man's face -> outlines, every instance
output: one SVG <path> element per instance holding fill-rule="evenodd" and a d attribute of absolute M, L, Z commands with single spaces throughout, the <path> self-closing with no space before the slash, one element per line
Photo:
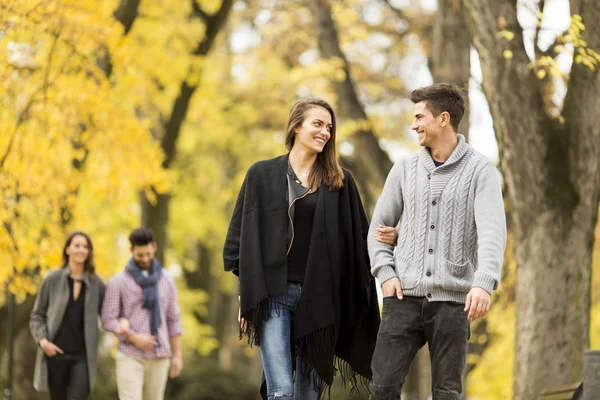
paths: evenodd
<path fill-rule="evenodd" d="M 425 102 L 419 102 L 414 105 L 414 117 L 411 129 L 415 130 L 418 134 L 419 146 L 430 147 L 432 143 L 439 139 L 441 128 L 440 120 L 442 113 L 435 118 L 432 113 L 428 108 Z"/>
<path fill-rule="evenodd" d="M 152 243 L 145 245 L 138 245 L 134 246 L 131 250 L 132 256 L 136 264 L 140 269 L 145 270 L 149 270 L 151 266 L 157 248 L 156 243 Z"/>

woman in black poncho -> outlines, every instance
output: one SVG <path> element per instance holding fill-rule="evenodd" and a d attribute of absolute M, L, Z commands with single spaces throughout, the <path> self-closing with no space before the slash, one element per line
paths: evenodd
<path fill-rule="evenodd" d="M 224 268 L 240 277 L 240 334 L 246 335 L 250 344 L 259 345 L 266 381 L 263 390 L 263 398 L 310 400 L 327 393 L 337 369 L 354 390 L 371 378 L 370 364 L 379 324 L 379 312 L 374 281 L 370 274 L 366 242 L 368 222 L 352 175 L 339 166 L 335 149 L 336 127 L 335 115 L 330 105 L 320 100 L 300 100 L 292 107 L 287 127 L 286 146 L 289 153 L 273 159 L 257 162 L 248 170 L 236 203 L 224 247 Z"/>

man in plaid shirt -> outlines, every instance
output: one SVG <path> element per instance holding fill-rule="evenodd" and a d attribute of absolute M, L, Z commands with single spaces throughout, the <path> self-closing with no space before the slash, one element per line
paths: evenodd
<path fill-rule="evenodd" d="M 119 340 L 116 369 L 119 400 L 162 400 L 168 377 L 174 378 L 180 374 L 182 367 L 181 338 L 182 332 L 176 287 L 173 279 L 154 258 L 156 247 L 153 231 L 143 227 L 135 230 L 129 235 L 132 257 L 123 271 L 112 277 L 107 283 L 102 313 L 102 322 L 104 329 L 113 333 Z M 129 323 L 129 330 L 124 334 L 119 334 L 119 318 L 126 318 Z"/>

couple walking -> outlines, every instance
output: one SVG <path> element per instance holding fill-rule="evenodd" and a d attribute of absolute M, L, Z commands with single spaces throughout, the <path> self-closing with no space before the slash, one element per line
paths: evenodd
<path fill-rule="evenodd" d="M 177 292 L 173 278 L 165 271 L 154 257 L 156 245 L 153 232 L 146 228 L 138 228 L 129 235 L 131 258 L 124 270 L 111 278 L 106 286 L 95 272 L 93 244 L 90 237 L 85 232 L 74 232 L 67 239 L 63 249 L 63 267 L 47 274 L 41 283 L 30 319 L 31 334 L 39 346 L 37 354 L 34 376 L 34 387 L 39 391 L 49 391 L 52 400 L 83 400 L 89 398 L 96 373 L 99 333 L 97 317 L 101 316 L 104 329 L 115 334 L 119 340 L 116 367 L 118 392 L 120 400 L 162 400 L 168 377 L 176 377 L 182 369 L 180 311 L 177 302 Z"/>
<path fill-rule="evenodd" d="M 371 400 L 398 399 L 410 364 L 419 348 L 428 343 L 431 355 L 433 400 L 460 399 L 470 323 L 488 313 L 492 291 L 498 288 L 507 230 L 499 174 L 492 163 L 466 143 L 464 137 L 456 132 L 464 111 L 464 100 L 458 88 L 443 83 L 414 90 L 409 97 L 414 104 L 413 130 L 417 132 L 422 151 L 397 161 L 389 174 L 369 225 L 351 172 L 341 168 L 336 157 L 336 120 L 332 107 L 322 100 L 299 100 L 291 109 L 286 134 L 287 155 L 255 163 L 246 174 L 232 216 L 224 248 L 224 267 L 240 278 L 240 334 L 259 347 L 264 371 L 262 398 L 308 400 L 325 396 L 337 371 L 355 389 L 370 380 Z M 378 279 L 384 297 L 381 322 L 374 279 Z"/>

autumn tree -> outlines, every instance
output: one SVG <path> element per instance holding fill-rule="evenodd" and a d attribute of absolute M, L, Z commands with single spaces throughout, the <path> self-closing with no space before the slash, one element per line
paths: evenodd
<path fill-rule="evenodd" d="M 483 88 L 489 103 L 500 153 L 500 167 L 507 187 L 514 233 L 517 267 L 517 326 L 513 396 L 517 399 L 535 398 L 544 387 L 558 385 L 581 379 L 582 355 L 589 343 L 590 279 L 591 258 L 600 194 L 600 128 L 595 120 L 600 104 L 600 77 L 596 67 L 600 59 L 600 28 L 596 22 L 600 16 L 600 3 L 593 0 L 570 0 L 572 26 L 559 39 L 560 44 L 543 51 L 534 42 L 536 57 L 532 60 L 526 53 L 523 37 L 523 28 L 517 19 L 517 2 L 509 0 L 486 2 L 466 0 L 474 44 L 479 54 L 484 77 Z M 545 89 L 549 80 L 562 79 L 552 61 L 555 54 L 569 50 L 574 56 L 564 99 L 550 108 Z"/>

